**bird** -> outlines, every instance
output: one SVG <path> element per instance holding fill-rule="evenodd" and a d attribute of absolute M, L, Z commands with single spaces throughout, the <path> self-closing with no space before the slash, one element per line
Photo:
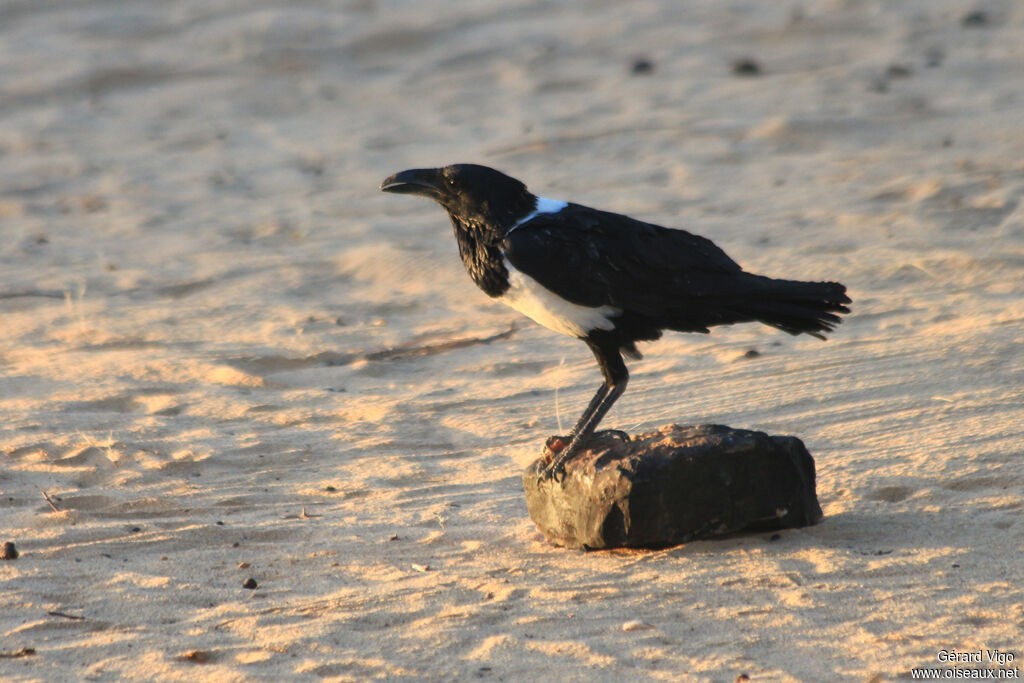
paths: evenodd
<path fill-rule="evenodd" d="M 664 227 L 612 212 L 532 194 L 524 183 L 493 168 L 475 164 L 455 164 L 437 168 L 413 168 L 391 175 L 379 186 L 382 192 L 423 196 L 440 204 L 450 217 L 462 262 L 471 279 L 488 296 L 510 306 L 548 329 L 582 340 L 592 351 L 604 380 L 568 436 L 548 438 L 544 453 L 549 458 L 540 479 L 564 479 L 566 463 L 583 451 L 609 409 L 626 389 L 629 374 L 623 358 L 641 359 L 636 343 L 658 340 L 665 330 L 707 334 L 713 326 L 757 321 L 793 335 L 807 334 L 823 340 L 850 310 L 845 286 L 836 282 L 809 282 L 771 278 L 747 272 L 711 240 L 682 229 Z M 623 431 L 605 431 L 628 440 Z"/>

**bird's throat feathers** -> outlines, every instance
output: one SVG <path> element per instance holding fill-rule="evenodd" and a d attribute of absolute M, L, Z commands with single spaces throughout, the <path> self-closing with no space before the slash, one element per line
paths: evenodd
<path fill-rule="evenodd" d="M 514 211 L 506 211 L 501 215 L 465 216 L 449 210 L 461 258 L 471 278 L 489 297 L 501 297 L 508 288 L 508 275 L 500 245 L 505 237 L 518 227 L 540 214 L 556 213 L 568 206 L 567 202 L 535 196 L 524 191 L 526 201 L 518 202 Z"/>
<path fill-rule="evenodd" d="M 450 217 L 453 225 L 460 256 L 468 273 L 475 283 L 490 297 L 500 296 L 508 287 L 508 274 L 503 264 L 503 255 L 499 246 L 504 232 L 488 224 L 471 221 L 452 213 Z"/>

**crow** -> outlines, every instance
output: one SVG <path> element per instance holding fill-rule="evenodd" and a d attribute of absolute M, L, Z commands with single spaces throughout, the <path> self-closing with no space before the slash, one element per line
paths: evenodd
<path fill-rule="evenodd" d="M 711 326 L 757 321 L 794 335 L 804 333 L 823 339 L 840 321 L 850 302 L 843 284 L 774 279 L 746 272 L 710 240 L 680 229 L 672 229 L 577 204 L 534 196 L 522 182 L 489 167 L 472 164 L 457 164 L 440 168 L 408 169 L 386 178 L 379 188 L 384 192 L 425 196 L 439 203 L 450 216 L 462 261 L 470 277 L 485 294 L 508 305 L 546 327 L 584 341 L 595 356 L 604 381 L 568 436 L 548 438 L 546 450 L 551 455 L 542 477 L 558 479 L 564 475 L 564 465 L 585 447 L 603 417 L 627 387 L 629 375 L 622 357 L 641 358 L 635 342 L 658 340 L 665 330 L 708 333 Z M 608 431 L 628 439 L 622 432 Z"/>

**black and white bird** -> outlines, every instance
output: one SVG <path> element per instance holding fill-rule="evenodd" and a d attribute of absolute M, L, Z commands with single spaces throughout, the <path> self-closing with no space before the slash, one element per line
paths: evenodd
<path fill-rule="evenodd" d="M 708 333 L 710 326 L 757 321 L 794 335 L 804 333 L 823 339 L 840 321 L 839 314 L 849 312 L 845 286 L 835 282 L 808 282 L 774 279 L 746 272 L 710 240 L 679 229 L 670 229 L 621 215 L 531 194 L 523 183 L 496 170 L 481 165 L 459 164 L 441 168 L 405 170 L 387 178 L 379 187 L 384 192 L 421 195 L 437 201 L 451 217 L 461 258 L 471 278 L 487 295 L 509 305 L 547 328 L 583 340 L 595 355 L 604 381 L 545 472 L 548 477 L 564 473 L 564 463 L 580 452 L 614 402 L 625 390 L 629 375 L 622 356 L 641 358 L 635 342 L 657 340 L 664 330 Z"/>

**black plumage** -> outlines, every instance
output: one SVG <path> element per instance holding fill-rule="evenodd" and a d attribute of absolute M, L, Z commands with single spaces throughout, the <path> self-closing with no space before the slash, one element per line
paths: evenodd
<path fill-rule="evenodd" d="M 558 473 L 566 461 L 580 451 L 608 409 L 625 389 L 629 376 L 621 355 L 640 358 L 635 342 L 657 340 L 664 329 L 707 333 L 713 325 L 758 321 L 792 334 L 806 333 L 823 339 L 840 321 L 839 315 L 848 312 L 845 287 L 839 283 L 779 280 L 747 273 L 709 239 L 678 229 L 672 229 L 580 205 L 542 199 L 531 194 L 521 182 L 485 166 L 462 164 L 435 169 L 413 169 L 392 175 L 380 187 L 385 192 L 425 195 L 443 205 L 452 220 L 461 258 L 470 276 L 485 293 L 515 307 L 542 324 L 585 341 L 597 359 L 605 381 L 568 437 L 570 444 L 554 457 L 546 473 Z"/>

